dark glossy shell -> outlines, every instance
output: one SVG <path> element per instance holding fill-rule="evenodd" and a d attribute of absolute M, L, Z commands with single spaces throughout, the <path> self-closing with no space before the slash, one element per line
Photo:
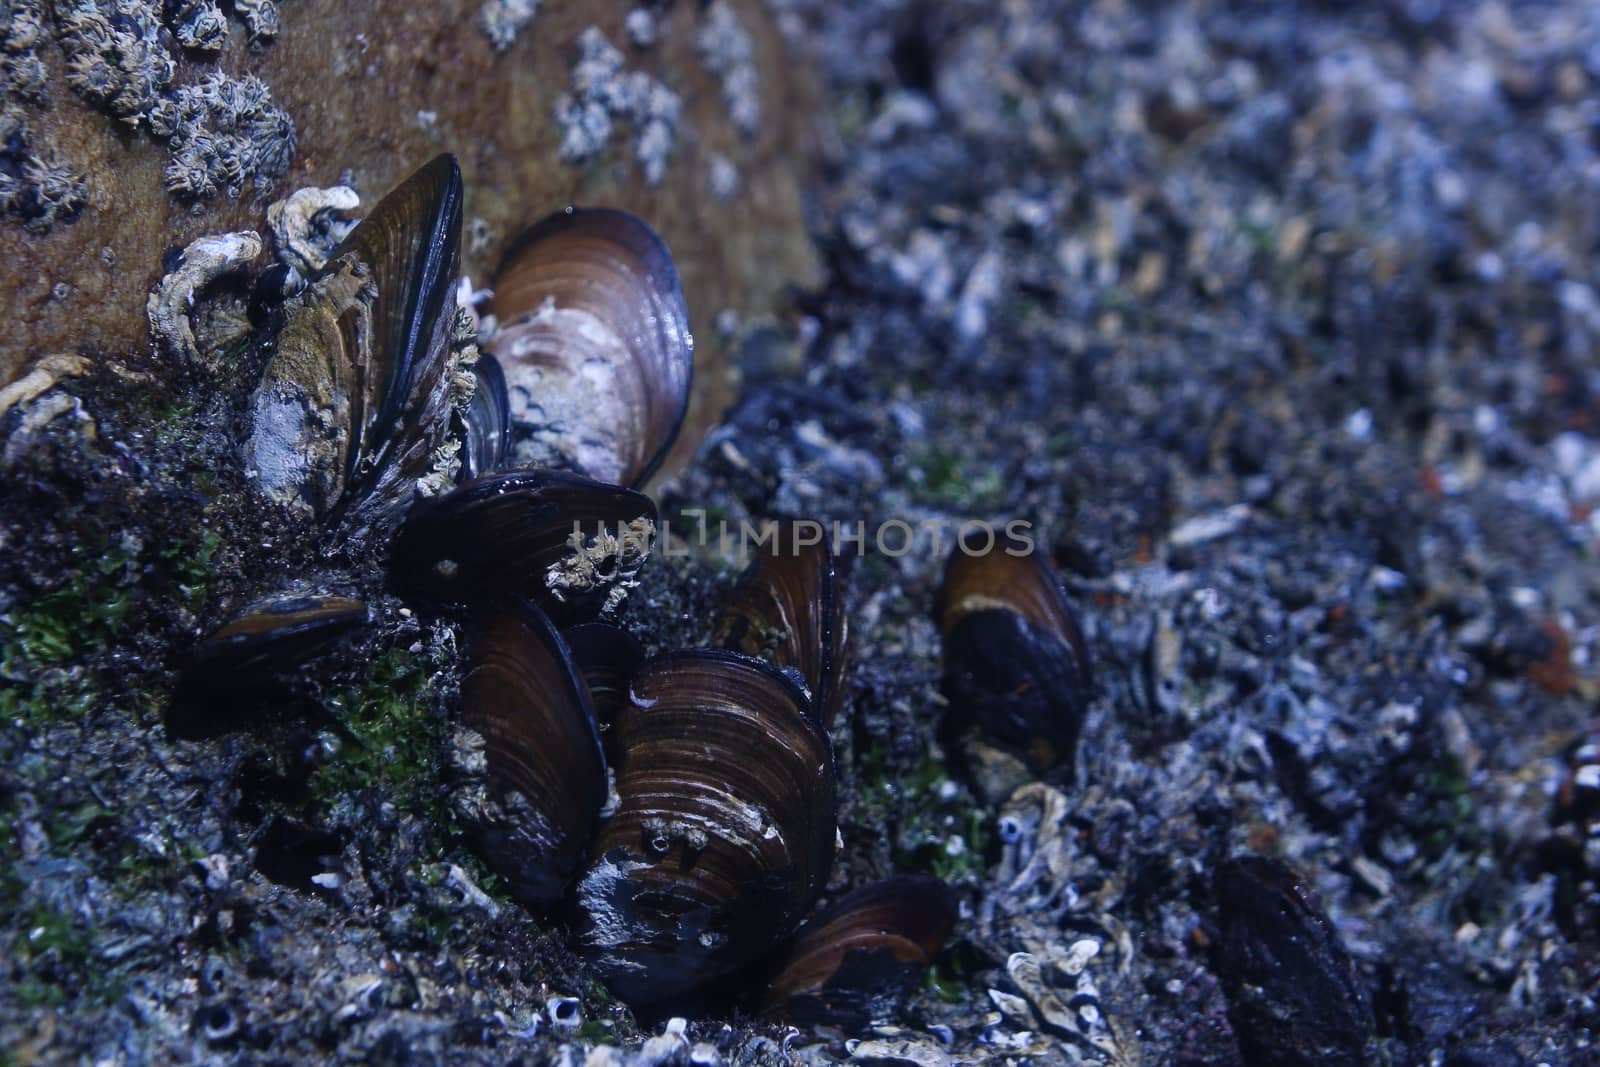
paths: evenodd
<path fill-rule="evenodd" d="M 494 309 L 501 326 L 486 346 L 502 362 L 511 396 L 511 413 L 517 425 L 517 463 L 571 469 L 603 481 L 639 486 L 655 471 L 676 435 L 688 405 L 694 350 L 679 278 L 666 246 L 647 224 L 627 212 L 603 209 L 571 209 L 549 216 L 523 233 L 508 251 L 494 280 Z"/>
<path fill-rule="evenodd" d="M 294 668 L 341 637 L 368 624 L 369 614 L 365 601 L 348 597 L 292 594 L 271 597 L 252 603 L 197 645 L 193 652 L 194 666 L 216 671 L 220 683 L 248 684 L 247 677 Z"/>
<path fill-rule="evenodd" d="M 847 661 L 847 624 L 837 558 L 826 543 L 799 544 L 794 523 L 783 523 L 773 546 L 764 546 L 730 594 L 717 629 L 717 642 L 724 647 L 760 657 L 780 668 L 793 668 L 802 677 L 825 726 L 834 723 L 843 700 L 843 678 Z"/>
<path fill-rule="evenodd" d="M 759 998 L 762 1014 L 781 1015 L 804 1025 L 826 1023 L 853 1028 L 865 1026 L 870 1020 L 888 1018 L 919 984 L 953 928 L 956 912 L 954 896 L 940 879 L 923 876 L 902 876 L 873 883 L 851 891 L 807 922 L 783 955 L 782 962 Z"/>
<path fill-rule="evenodd" d="M 594 851 L 595 861 L 579 884 L 580 948 L 615 994 L 636 1005 L 677 996 L 754 960 L 792 930 L 817 899 L 831 865 L 835 839 L 833 765 L 827 736 L 810 716 L 801 690 L 764 662 L 728 652 L 692 649 L 655 658 L 643 666 L 611 731 L 619 807 L 603 826 Z"/>
<path fill-rule="evenodd" d="M 475 618 L 469 628 L 467 669 L 461 683 L 461 724 L 483 738 L 484 778 L 489 796 L 477 814 L 474 831 L 487 861 L 506 881 L 511 893 L 528 906 L 540 909 L 557 901 L 576 875 L 607 795 L 607 773 L 591 699 L 566 645 L 546 616 L 520 597 Z"/>
<path fill-rule="evenodd" d="M 453 328 L 464 189 L 456 157 L 442 153 L 381 200 L 376 209 L 351 231 L 330 257 L 330 266 L 351 254 L 370 267 L 369 280 L 378 288 L 372 314 L 374 353 L 382 358 L 369 370 L 372 380 L 354 417 L 362 447 L 352 458 L 348 479 L 359 491 L 370 492 L 395 468 L 415 478 L 427 470 L 430 451 L 438 445 L 445 400 L 442 355 Z"/>
<path fill-rule="evenodd" d="M 980 736 L 1023 757 L 1035 773 L 1070 776 L 1078 737 L 1092 689 L 1090 665 L 1081 631 L 1053 567 L 1041 553 L 1011 555 L 1006 549 L 1021 550 L 1014 542 L 1001 540 L 986 555 L 970 556 L 957 549 L 947 566 L 939 609 L 945 660 L 944 691 L 949 704 L 945 730 L 956 737 L 975 727 Z"/>
<path fill-rule="evenodd" d="M 429 604 L 489 604 L 506 594 L 524 595 L 563 625 L 589 619 L 625 592 L 650 550 L 656 514 L 654 503 L 641 493 L 562 472 L 546 470 L 519 470 L 488 476 L 463 484 L 440 496 L 417 501 L 392 541 L 389 568 L 390 586 L 404 599 Z"/>
<path fill-rule="evenodd" d="M 1375 1024 L 1370 1001 L 1353 963 L 1302 875 L 1279 861 L 1246 855 L 1220 864 L 1214 879 L 1221 931 L 1214 962 L 1230 1005 L 1229 1016 L 1246 1063 L 1254 1067 L 1369 1067 L 1379 1062 L 1374 1045 Z"/>
<path fill-rule="evenodd" d="M 476 388 L 457 429 L 462 443 L 460 480 L 466 481 L 499 471 L 505 466 L 510 442 L 511 427 L 508 396 L 503 372 L 497 360 L 485 352 L 472 367 Z"/>
<path fill-rule="evenodd" d="M 265 492 L 285 502 L 308 507 L 319 519 L 347 524 L 346 534 L 392 521 L 409 500 L 415 480 L 429 471 L 447 430 L 448 389 L 444 371 L 454 317 L 462 202 L 462 179 L 454 156 L 440 155 L 392 191 L 351 232 L 301 294 L 289 301 L 261 384 L 252 402 L 252 427 L 245 454 Z"/>
<path fill-rule="evenodd" d="M 628 700 L 630 686 L 645 658 L 643 646 L 627 631 L 617 626 L 601 622 L 575 625 L 564 632 L 563 636 L 572 651 L 574 661 L 591 695 L 597 718 L 603 729 L 608 729 Z"/>
<path fill-rule="evenodd" d="M 189 737 L 208 736 L 242 725 L 243 709 L 258 699 L 271 700 L 279 696 L 274 677 L 293 671 L 330 649 L 338 641 L 370 626 L 370 615 L 365 601 L 343 597 L 281 593 L 252 603 L 195 646 L 183 668 L 180 683 L 169 710 L 168 725 L 177 735 Z"/>

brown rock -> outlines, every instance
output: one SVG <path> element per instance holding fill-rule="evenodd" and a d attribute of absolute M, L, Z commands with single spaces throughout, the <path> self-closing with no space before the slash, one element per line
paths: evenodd
<path fill-rule="evenodd" d="M 347 171 L 369 209 L 387 189 L 441 149 L 458 154 L 466 181 L 468 230 L 488 238 L 465 241 L 463 269 L 479 286 L 487 284 L 504 246 L 522 226 L 568 203 L 626 207 L 655 225 L 675 254 L 701 350 L 691 428 L 724 408 L 732 390 L 710 323 L 729 306 L 744 314 L 766 310 L 786 285 L 811 281 L 817 269 L 804 230 L 798 189 L 810 137 L 804 121 L 815 89 L 757 0 L 727 0 L 751 40 L 758 79 L 760 124 L 751 135 L 736 130 L 722 86 L 696 47 L 708 14 L 690 4 L 669 9 L 651 48 L 633 46 L 623 28 L 628 2 L 546 6 L 505 52 L 497 52 L 478 23 L 482 0 L 348 4 L 330 0 L 300 0 L 286 9 L 282 34 L 260 51 L 246 48 L 244 26 L 231 22 L 232 40 L 219 56 L 180 55 L 174 86 L 193 83 L 212 71 L 259 76 L 295 124 L 299 143 L 288 173 L 273 182 L 271 199 L 307 185 L 333 186 Z M 48 40 L 36 51 L 48 71 L 46 107 L 26 112 L 30 138 L 88 173 L 88 203 L 81 216 L 38 235 L 0 219 L 0 290 L 9 294 L 9 313 L 0 322 L 0 387 L 48 352 L 141 359 L 150 350 L 144 300 L 161 275 L 163 254 L 203 234 L 265 227 L 265 203 L 247 192 L 236 200 L 221 193 L 190 206 L 168 194 L 162 182 L 168 145 L 97 110 L 65 84 L 62 51 Z M 650 188 L 634 155 L 634 131 L 619 119 L 605 150 L 584 164 L 560 161 L 556 100 L 570 89 L 579 33 L 597 25 L 631 70 L 643 70 L 679 95 L 684 110 L 662 182 Z M 738 190 L 723 200 L 711 194 L 716 157 L 733 162 Z M 727 168 L 720 167 L 719 184 L 727 195 Z"/>

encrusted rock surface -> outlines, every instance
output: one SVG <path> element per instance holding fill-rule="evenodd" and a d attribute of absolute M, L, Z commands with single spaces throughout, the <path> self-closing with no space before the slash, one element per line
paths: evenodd
<path fill-rule="evenodd" d="M 380 636 L 321 663 L 272 713 L 201 739 L 174 736 L 161 715 L 177 655 L 248 596 L 327 567 L 250 488 L 228 430 L 225 375 L 172 372 L 159 388 L 136 368 L 59 363 L 6 413 L 0 473 L 0 916 L 0 1044 L 22 1062 L 289 1062 L 664 1064 L 1245 1064 L 1252 1048 L 1293 1056 L 1297 1030 L 1242 1036 L 1323 996 L 1335 1062 L 1578 1067 L 1595 1061 L 1600 921 L 1596 700 L 1600 698 L 1600 451 L 1594 118 L 1600 27 L 1586 5 L 1169 3 L 771 3 L 776 24 L 815 47 L 827 92 L 811 226 L 828 275 L 777 318 L 718 317 L 744 372 L 740 402 L 659 498 L 677 533 L 785 514 L 867 527 L 848 595 L 857 666 L 836 741 L 844 846 L 830 894 L 892 872 L 937 872 L 964 898 L 955 940 L 903 1013 L 866 1032 L 789 1031 L 708 1008 L 691 1018 L 636 1021 L 581 970 L 555 921 L 532 920 L 504 896 L 460 834 L 442 797 L 458 633 L 374 595 Z M 941 650 L 931 607 L 958 522 L 1026 518 L 1068 578 L 1099 678 L 1070 787 L 1033 783 L 991 799 L 935 745 Z M 646 563 L 622 616 L 652 650 L 706 641 L 735 566 L 710 551 Z M 293 185 L 337 183 L 344 159 L 305 155 L 323 112 L 273 85 L 302 132 Z M 628 138 L 612 136 L 631 206 L 669 231 L 673 178 L 648 191 Z M 1262 982 L 1252 929 L 1292 938 L 1293 997 Z M 169 213 L 160 245 L 265 224 L 239 203 L 202 225 Z M 1216 875 L 1237 854 L 1279 857 L 1306 877 L 1292 886 Z M 738 200 L 686 240 L 716 247 L 756 222 Z M 682 4 L 657 10 L 659 43 L 700 62 Z M 1259 925 L 1218 904 L 1218 885 L 1265 884 Z M 450 39 L 468 65 L 494 54 L 474 6 Z M 894 518 L 921 530 L 908 552 L 878 550 L 873 530 Z M 557 24 L 552 2 L 512 39 L 509 58 Z M 160 264 L 144 259 L 125 309 L 137 317 Z M 485 189 L 511 165 L 498 155 L 466 160 Z M 737 131 L 710 145 L 752 181 Z M 393 44 L 426 15 L 418 5 L 372 39 Z M 601 28 L 614 49 L 631 40 L 620 12 Z M 364 203 L 383 186 L 375 170 L 357 175 Z M 720 109 L 726 82 L 700 88 Z"/>
<path fill-rule="evenodd" d="M 738 18 L 749 58 L 761 71 L 736 115 L 699 42 L 704 18 L 688 7 L 665 14 L 650 48 L 626 45 L 627 3 L 553 5 L 499 51 L 480 25 L 481 0 L 390 4 L 305 0 L 289 6 L 275 35 L 255 32 L 267 4 L 235 4 L 228 43 L 216 51 L 181 47 L 183 27 L 208 4 L 183 5 L 165 20 L 154 0 L 78 0 L 53 6 L 19 1 L 0 31 L 7 60 L 0 75 L 0 284 L 9 312 L 0 326 L 0 385 L 9 382 L 41 355 L 59 351 L 122 359 L 146 347 L 143 298 L 163 274 L 163 255 L 205 234 L 262 228 L 265 204 L 306 186 L 351 185 L 370 202 L 440 150 L 460 155 L 474 237 L 464 250 L 464 270 L 481 285 L 518 229 L 566 203 L 624 205 L 652 220 L 674 249 L 702 332 L 723 309 L 762 314 L 789 283 L 815 281 L 815 261 L 805 238 L 798 184 L 810 151 L 806 122 L 815 86 L 787 49 L 768 10 L 754 0 L 718 5 L 716 18 Z M 562 163 L 562 98 L 575 93 L 582 42 L 596 36 L 627 50 L 626 71 L 651 83 L 636 105 L 637 151 L 632 135 L 596 144 L 576 163 Z M 729 399 L 727 377 L 713 371 L 699 385 L 702 410 L 715 414 Z M 732 160 L 740 175 L 738 196 L 718 197 L 707 174 L 720 160 Z M 632 83 L 613 71 L 591 93 L 633 93 Z"/>

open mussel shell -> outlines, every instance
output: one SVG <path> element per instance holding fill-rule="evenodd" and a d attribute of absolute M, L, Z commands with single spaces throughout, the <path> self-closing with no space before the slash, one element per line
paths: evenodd
<path fill-rule="evenodd" d="M 593 833 L 607 794 L 607 773 L 591 698 L 564 641 L 546 616 L 525 599 L 509 598 L 493 609 L 479 613 L 468 626 L 467 667 L 461 683 L 460 724 L 468 733 L 458 743 L 457 764 L 468 772 L 468 785 L 459 791 L 457 807 L 465 812 L 487 862 L 504 878 L 512 895 L 529 907 L 542 908 L 556 902 L 573 880 Z M 480 738 L 482 760 L 475 759 Z M 462 746 L 474 751 L 463 759 Z"/>
<path fill-rule="evenodd" d="M 900 876 L 856 888 L 809 920 L 789 945 L 760 998 L 759 1010 L 766 1015 L 782 1016 L 802 1025 L 830 1024 L 859 1029 L 874 1019 L 892 1018 L 900 1004 L 918 986 L 949 935 L 956 918 L 955 897 L 941 879 L 923 876 Z"/>
<path fill-rule="evenodd" d="M 460 480 L 465 481 L 496 472 L 505 467 L 510 441 L 511 426 L 508 395 L 503 372 L 497 360 L 486 352 L 473 364 L 474 392 L 464 412 L 459 416 L 458 435 L 461 440 L 461 461 Z"/>
<path fill-rule="evenodd" d="M 1367 992 L 1333 925 L 1316 901 L 1303 875 L 1275 859 L 1244 855 L 1220 864 L 1213 879 L 1221 930 L 1213 961 L 1229 1003 L 1229 1017 L 1246 1063 L 1254 1067 L 1311 1067 L 1317 1065 L 1364 1067 L 1379 1062 L 1375 1046 L 1375 1020 Z"/>
<path fill-rule="evenodd" d="M 717 628 L 717 642 L 723 647 L 758 656 L 782 669 L 794 669 L 804 681 L 824 725 L 834 722 L 843 698 L 843 679 L 847 658 L 847 626 L 838 560 L 824 540 L 814 544 L 798 535 L 795 523 L 782 523 L 771 545 L 764 545 L 730 594 Z"/>
<path fill-rule="evenodd" d="M 409 500 L 416 479 L 429 472 L 448 427 L 448 381 L 445 372 L 455 311 L 463 190 L 456 157 L 441 154 L 393 190 L 349 234 L 309 284 L 286 304 L 264 377 L 251 402 L 251 430 L 244 452 L 261 488 L 276 500 L 308 509 L 320 520 L 361 529 L 391 521 Z"/>
<path fill-rule="evenodd" d="M 676 435 L 688 406 L 694 347 L 678 275 L 665 244 L 645 222 L 626 212 L 606 209 L 571 209 L 549 216 L 523 233 L 509 249 L 494 280 L 494 310 L 501 325 L 486 347 L 501 361 L 509 388 L 518 464 L 571 469 L 603 481 L 638 487 L 655 471 Z"/>
<path fill-rule="evenodd" d="M 365 601 L 335 595 L 277 594 L 251 603 L 195 646 L 181 670 L 180 683 L 168 712 L 168 726 L 180 736 L 208 736 L 242 725 L 240 717 L 258 700 L 272 700 L 280 695 L 274 679 L 294 671 L 331 649 L 338 641 L 369 628 L 371 619 Z"/>
<path fill-rule="evenodd" d="M 578 885 L 579 948 L 614 993 L 635 1006 L 677 997 L 753 961 L 794 928 L 818 898 L 831 866 L 836 833 L 833 764 L 827 736 L 809 715 L 805 694 L 784 675 L 759 660 L 719 650 L 688 650 L 659 656 L 643 665 L 610 731 L 619 804 L 602 827 L 594 849 L 594 861 Z"/>
<path fill-rule="evenodd" d="M 1080 628 L 1053 567 L 1044 555 L 1025 553 L 1017 542 L 1001 539 L 984 555 L 969 555 L 958 548 L 948 563 L 938 609 L 944 644 L 944 691 L 950 706 L 944 724 L 947 735 L 959 737 L 975 729 L 979 737 L 1020 757 L 1034 773 L 1070 777 L 1078 736 L 1092 690 L 1090 665 Z"/>
<path fill-rule="evenodd" d="M 435 605 L 490 603 L 507 593 L 527 597 L 563 626 L 585 620 L 619 604 L 650 551 L 656 515 L 654 503 L 642 493 L 563 472 L 547 470 L 517 470 L 483 477 L 414 504 L 392 541 L 388 572 L 392 589 L 405 600 Z"/>

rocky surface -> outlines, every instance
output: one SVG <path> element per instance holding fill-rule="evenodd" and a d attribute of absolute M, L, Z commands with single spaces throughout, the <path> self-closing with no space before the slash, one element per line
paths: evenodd
<path fill-rule="evenodd" d="M 429 158 L 448 149 L 460 157 L 468 192 L 464 271 L 482 285 L 519 229 L 564 204 L 624 205 L 651 219 L 676 250 L 708 361 L 697 401 L 707 420 L 731 397 L 710 326 L 724 308 L 746 315 L 768 311 L 787 285 L 817 277 L 801 214 L 799 181 L 813 141 L 805 122 L 816 85 L 788 51 L 774 15 L 752 0 L 722 0 L 703 16 L 688 8 L 662 12 L 648 44 L 633 44 L 624 26 L 631 4 L 555 4 L 518 24 L 507 10 L 539 6 L 466 0 L 421 4 L 297 2 L 280 15 L 272 2 L 233 5 L 167 4 L 146 0 L 14 1 L 0 23 L 0 278 L 10 313 L 0 325 L 0 384 L 8 384 L 37 359 L 57 352 L 123 360 L 146 345 L 143 297 L 166 271 L 163 260 L 202 234 L 264 228 L 265 205 L 305 186 L 349 185 L 369 204 Z M 185 31 L 207 9 L 221 22 L 208 47 L 189 46 Z M 277 31 L 263 37 L 251 12 L 271 8 Z M 730 54 L 761 75 L 730 81 Z M 740 33 L 732 51 L 714 31 L 730 24 Z"/>
<path fill-rule="evenodd" d="M 811 226 L 827 275 L 776 319 L 720 324 L 739 341 L 743 396 L 660 500 L 686 536 L 697 524 L 807 515 L 868 530 L 849 588 L 857 665 L 837 743 L 844 843 L 833 891 L 893 872 L 937 872 L 963 894 L 958 931 L 920 995 L 871 1032 L 787 1031 L 707 1005 L 686 1023 L 634 1018 L 582 973 L 556 920 L 532 919 L 505 898 L 449 819 L 440 751 L 457 671 L 455 630 L 385 602 L 381 637 L 309 671 L 279 714 L 179 737 L 164 712 L 177 656 L 245 596 L 327 568 L 249 489 L 225 425 L 227 383 L 191 373 L 155 384 L 105 367 L 8 412 L 0 511 L 4 517 L 0 884 L 0 1043 L 17 1062 L 375 1061 L 380 1062 L 971 1062 L 1261 1064 L 1322 1025 L 1352 1064 L 1591 1063 L 1600 929 L 1594 771 L 1600 458 L 1595 421 L 1595 104 L 1600 28 L 1582 5 L 1431 4 L 1023 3 L 772 5 L 814 49 L 827 92 Z M 954 523 L 1028 519 L 1080 607 L 1099 682 L 1071 783 L 991 796 L 936 744 L 941 648 L 931 610 Z M 705 641 L 734 564 L 708 551 L 649 564 L 623 618 L 653 649 Z M 1281 857 L 1305 875 L 1304 887 L 1225 862 L 1238 854 Z M 910 551 L 879 551 L 872 530 L 895 518 L 922 532 Z M 1282 936 L 1282 990 L 1260 980 L 1261 949 Z M 1234 892 L 1261 892 L 1265 926 L 1235 906 Z"/>

